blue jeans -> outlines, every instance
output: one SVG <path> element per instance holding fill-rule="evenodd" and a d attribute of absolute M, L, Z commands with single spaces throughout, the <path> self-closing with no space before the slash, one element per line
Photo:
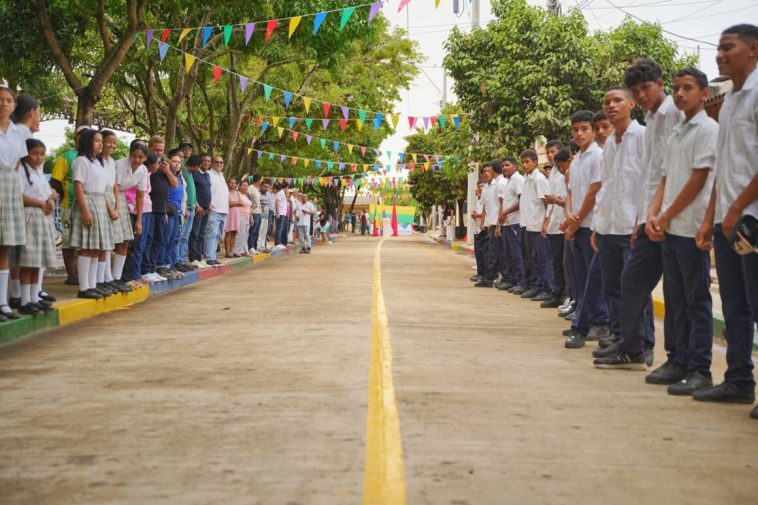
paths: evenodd
<path fill-rule="evenodd" d="M 188 216 L 185 220 L 182 226 L 178 245 L 176 262 L 183 263 L 189 262 L 188 254 L 189 250 L 189 238 L 192 230 L 195 214 L 194 209 L 188 212 Z"/>
<path fill-rule="evenodd" d="M 287 241 L 288 224 L 285 216 L 281 215 L 275 218 L 276 222 L 275 239 L 275 245 L 279 245 L 281 244 L 286 245 Z"/>
<path fill-rule="evenodd" d="M 152 240 L 152 214 L 148 212 L 142 214 L 142 234 L 135 237 L 133 251 L 133 259 L 131 271 L 131 279 L 135 280 L 140 279 L 143 272 L 142 267 L 143 259 L 147 253 Z M 134 218 L 137 216 L 131 216 Z"/>
<path fill-rule="evenodd" d="M 217 260 L 217 248 L 219 241 L 224 235 L 224 230 L 227 214 L 213 211 L 209 214 L 204 240 L 204 255 L 206 260 Z"/>
<path fill-rule="evenodd" d="M 173 268 L 175 263 L 177 242 L 181 225 L 181 217 L 178 212 L 171 216 L 167 216 L 166 227 L 163 234 L 158 255 L 158 265 Z"/>
<path fill-rule="evenodd" d="M 309 249 L 312 247 L 311 241 L 311 237 L 309 231 L 309 225 L 297 225 L 297 231 L 299 240 L 302 247 Z"/>
<path fill-rule="evenodd" d="M 248 249 L 255 249 L 258 242 L 259 233 L 261 228 L 262 218 L 261 214 L 252 213 L 253 222 L 249 229 L 247 241 Z"/>
<path fill-rule="evenodd" d="M 161 259 L 160 254 L 160 247 L 166 230 L 167 220 L 167 214 L 158 214 L 152 213 L 152 238 L 149 244 L 149 249 L 142 262 L 142 266 L 143 274 L 148 273 L 154 273 Z"/>

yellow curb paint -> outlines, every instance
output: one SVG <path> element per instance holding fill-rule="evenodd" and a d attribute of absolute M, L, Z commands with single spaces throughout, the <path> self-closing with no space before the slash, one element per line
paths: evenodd
<path fill-rule="evenodd" d="M 66 301 L 55 305 L 59 313 L 59 325 L 64 326 L 105 313 L 111 312 L 147 300 L 150 294 L 148 286 L 141 286 L 131 292 L 112 296 L 98 300 L 92 300 L 78 299 Z"/>
<path fill-rule="evenodd" d="M 665 315 L 665 307 L 663 299 L 655 297 L 653 299 L 653 305 L 654 317 L 658 319 L 663 319 Z"/>
<path fill-rule="evenodd" d="M 260 254 L 256 254 L 253 258 L 253 264 L 259 263 L 266 260 L 269 260 L 271 257 L 270 253 L 258 253 Z"/>
<path fill-rule="evenodd" d="M 363 504 L 368 505 L 404 505 L 406 501 L 406 490 L 402 444 L 399 422 L 399 418 L 392 377 L 392 353 L 388 321 L 381 283 L 381 247 L 385 238 L 378 245 L 375 251 L 373 268 L 371 356 L 370 360 L 368 412 L 365 455 Z"/>

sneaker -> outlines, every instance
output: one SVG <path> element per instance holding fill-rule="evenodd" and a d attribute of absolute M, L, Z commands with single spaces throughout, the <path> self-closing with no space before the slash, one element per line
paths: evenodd
<path fill-rule="evenodd" d="M 609 336 L 609 330 L 608 326 L 602 325 L 590 325 L 590 328 L 588 332 L 585 340 L 590 341 L 596 341 L 601 338 L 605 338 Z"/>
<path fill-rule="evenodd" d="M 522 293 L 521 293 L 520 297 L 525 299 L 529 299 L 534 297 L 541 293 L 540 292 L 539 289 L 535 288 L 531 288 L 526 291 Z"/>
<path fill-rule="evenodd" d="M 677 365 L 671 360 L 669 360 L 645 377 L 645 382 L 649 384 L 656 384 L 667 385 L 676 383 L 684 379 L 687 375 L 685 370 Z"/>
<path fill-rule="evenodd" d="M 36 304 L 30 302 L 23 305 L 18 309 L 20 314 L 29 315 L 35 316 L 43 312 L 38 308 Z"/>
<path fill-rule="evenodd" d="M 643 353 L 631 355 L 620 351 L 604 357 L 600 357 L 594 360 L 593 363 L 595 367 L 603 369 L 621 369 L 642 371 L 646 370 L 645 358 Z"/>
<path fill-rule="evenodd" d="M 42 300 L 52 303 L 57 301 L 57 298 L 53 296 L 48 294 L 47 292 L 43 290 L 38 293 L 38 297 Z"/>
<path fill-rule="evenodd" d="M 212 266 L 208 265 L 208 264 L 206 260 L 201 260 L 199 263 L 199 268 L 204 269 L 210 268 Z"/>
<path fill-rule="evenodd" d="M 92 289 L 87 289 L 89 290 L 82 291 L 78 291 L 77 296 L 77 298 L 88 299 L 92 299 L 96 300 L 104 297 L 98 292 L 97 291 Z"/>
<path fill-rule="evenodd" d="M 215 259 L 211 260 L 207 260 L 206 263 L 209 267 L 212 267 L 219 266 L 222 264 L 219 260 Z"/>
<path fill-rule="evenodd" d="M 574 311 L 564 316 L 563 318 L 568 321 L 573 321 L 577 319 L 578 317 L 578 315 L 576 311 Z"/>
<path fill-rule="evenodd" d="M 614 355 L 621 352 L 621 347 L 619 342 L 617 342 L 612 345 L 608 347 L 604 348 L 597 348 L 592 351 L 593 357 L 598 358 L 602 358 Z"/>
<path fill-rule="evenodd" d="M 516 285 L 516 286 L 509 290 L 509 291 L 515 295 L 521 295 L 523 294 L 529 290 L 530 289 L 526 287 L 521 285 Z"/>
<path fill-rule="evenodd" d="M 494 282 L 483 279 L 475 284 L 474 283 L 474 287 L 493 287 L 493 283 Z"/>
<path fill-rule="evenodd" d="M 565 340 L 564 347 L 568 349 L 578 349 L 584 347 L 585 343 L 585 336 L 581 332 L 577 330 L 573 330 L 569 336 Z"/>
<path fill-rule="evenodd" d="M 545 302 L 551 300 L 555 299 L 554 298 L 552 294 L 546 292 L 542 292 L 537 295 L 536 296 L 531 298 L 532 301 L 539 302 Z"/>
<path fill-rule="evenodd" d="M 559 311 L 559 317 L 564 317 L 572 313 L 576 310 L 576 308 L 574 304 L 570 304 L 570 305 L 563 309 Z"/>
<path fill-rule="evenodd" d="M 554 308 L 558 307 L 561 302 L 559 298 L 555 297 L 552 298 L 544 301 L 540 304 L 541 309 L 542 308 Z"/>
<path fill-rule="evenodd" d="M 253 255 L 259 254 L 258 253 L 258 251 L 254 248 L 252 248 L 248 250 L 248 254 Z"/>
<path fill-rule="evenodd" d="M 558 308 L 559 312 L 563 311 L 568 309 L 574 305 L 573 301 L 569 298 L 564 299 Z"/>
<path fill-rule="evenodd" d="M 199 267 L 196 265 L 192 263 L 183 263 L 184 267 L 189 271 L 193 271 L 198 269 Z"/>
<path fill-rule="evenodd" d="M 176 271 L 183 273 L 187 272 L 188 270 L 186 266 L 182 264 L 177 264 L 175 267 Z"/>
<path fill-rule="evenodd" d="M 699 390 L 693 393 L 693 399 L 705 402 L 716 402 L 737 403 L 752 404 L 755 400 L 755 394 L 753 388 L 742 388 L 732 383 L 726 382 L 717 385 Z"/>
<path fill-rule="evenodd" d="M 152 274 L 143 274 L 140 279 L 146 282 L 151 283 L 155 282 L 155 280 Z"/>
<path fill-rule="evenodd" d="M 158 282 L 164 282 L 170 279 L 168 279 L 168 278 L 156 272 L 155 272 L 152 274 L 157 283 Z"/>
<path fill-rule="evenodd" d="M 709 388 L 713 386 L 711 377 L 705 375 L 699 372 L 691 372 L 684 379 L 670 385 L 667 390 L 669 395 L 678 395 L 682 396 L 687 395 L 692 395 L 694 392 L 704 388 Z"/>
<path fill-rule="evenodd" d="M 614 343 L 615 341 L 615 337 L 613 336 L 609 336 L 605 337 L 598 340 L 598 343 L 599 347 L 604 348 L 608 347 Z"/>
<path fill-rule="evenodd" d="M 20 309 L 22 305 L 22 300 L 23 299 L 19 298 L 10 297 L 9 300 L 9 306 L 13 309 Z"/>

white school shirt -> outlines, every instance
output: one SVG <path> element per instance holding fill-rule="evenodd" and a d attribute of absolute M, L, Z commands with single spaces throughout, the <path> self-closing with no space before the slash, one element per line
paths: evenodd
<path fill-rule="evenodd" d="M 559 227 L 565 216 L 565 210 L 563 206 L 555 204 L 548 205 L 549 220 L 547 228 L 547 233 L 552 235 L 557 234 L 562 234 Z M 565 199 L 567 192 L 564 174 L 561 174 L 557 167 L 553 167 L 548 181 L 551 195 Z"/>
<path fill-rule="evenodd" d="M 481 195 L 476 198 L 475 211 L 476 213 L 481 215 L 484 209 L 484 204 Z M 481 232 L 480 218 L 475 218 L 471 217 L 472 225 L 475 234 Z"/>
<path fill-rule="evenodd" d="M 615 132 L 610 136 L 603 150 L 602 188 L 598 195 L 596 202 L 594 226 L 595 231 L 600 234 L 625 235 L 630 235 L 636 222 L 640 203 L 639 198 L 640 185 L 643 178 L 644 170 L 642 159 L 645 127 L 633 120 L 623 134 L 621 143 L 616 143 L 617 136 Z"/>
<path fill-rule="evenodd" d="M 602 181 L 603 151 L 595 141 L 584 152 L 577 153 L 573 159 L 570 166 L 570 175 L 568 187 L 572 194 L 572 213 L 578 214 L 583 204 L 585 198 L 589 190 L 590 185 Z M 580 223 L 580 227 L 589 228 L 593 221 L 593 210 L 591 210 Z"/>
<path fill-rule="evenodd" d="M 687 207 L 671 220 L 666 231 L 673 235 L 694 238 L 703 220 L 710 198 L 713 186 L 714 170 L 719 124 L 706 115 L 706 111 L 702 110 L 688 121 L 683 121 L 675 127 L 673 132 L 666 144 L 664 155 L 663 174 L 667 177 L 661 210 L 665 211 L 672 204 L 689 180 L 694 169 L 707 169 L 709 173 L 705 186 Z"/>
<path fill-rule="evenodd" d="M 274 196 L 274 208 L 275 216 L 283 216 L 287 217 L 287 199 L 285 194 L 285 190 L 281 189 Z"/>
<path fill-rule="evenodd" d="M 104 193 L 107 186 L 108 180 L 107 172 L 104 166 L 101 165 L 98 159 L 91 161 L 86 156 L 79 156 L 74 161 L 71 168 L 74 175 L 74 180 L 82 183 L 84 192 Z"/>
<path fill-rule="evenodd" d="M 540 232 L 543 224 L 546 213 L 544 202 L 544 198 L 550 191 L 547 178 L 536 167 L 531 174 L 524 176 L 524 182 L 520 200 L 521 218 L 521 225 L 531 232 Z"/>
<path fill-rule="evenodd" d="M 645 122 L 646 126 L 644 135 L 642 164 L 644 169 L 643 176 L 644 186 L 640 192 L 640 206 L 638 214 L 638 225 L 646 222 L 650 207 L 661 181 L 665 145 L 672 132 L 674 127 L 684 119 L 684 115 L 675 105 L 672 96 L 666 97 L 655 113 L 647 112 L 645 116 Z"/>
<path fill-rule="evenodd" d="M 28 155 L 25 140 L 22 140 L 23 132 L 18 126 L 11 122 L 9 122 L 7 133 L 3 133 L 0 129 L 0 169 L 15 169 L 20 159 Z"/>
<path fill-rule="evenodd" d="M 513 206 L 519 202 L 520 196 L 522 193 L 525 180 L 524 176 L 518 172 L 514 172 L 511 176 L 507 178 L 506 193 L 503 208 L 505 210 Z M 507 216 L 505 224 L 508 225 L 520 224 L 521 218 L 521 213 L 519 209 Z"/>
<path fill-rule="evenodd" d="M 499 208 L 499 201 L 497 195 L 497 188 L 493 179 L 492 181 L 483 188 L 482 197 L 484 204 L 484 208 L 486 213 L 484 223 L 485 227 L 496 225 L 498 220 Z"/>
<path fill-rule="evenodd" d="M 116 172 L 115 165 L 116 161 L 112 158 L 106 159 L 108 160 L 103 159 L 103 164 L 106 171 L 106 175 L 107 179 L 106 188 L 112 188 L 116 183 L 117 178 L 116 177 Z"/>
<path fill-rule="evenodd" d="M 315 209 L 312 203 L 309 201 L 304 204 L 300 201 L 296 202 L 297 214 L 298 214 L 297 223 L 298 226 L 303 226 L 310 227 L 312 215 L 304 213 L 307 211 L 315 212 Z"/>
<path fill-rule="evenodd" d="M 213 211 L 224 214 L 228 214 L 229 210 L 229 192 L 227 184 L 222 173 L 213 169 L 208 171 L 210 176 L 211 188 L 211 203 Z"/>
<path fill-rule="evenodd" d="M 727 93 L 719 113 L 719 133 L 716 160 L 716 176 L 715 183 L 717 196 L 715 212 L 715 223 L 722 222 L 730 206 L 758 173 L 758 70 L 754 69 L 748 77 L 741 90 L 737 92 L 731 90 Z M 753 201 L 743 210 L 743 215 L 750 215 L 758 218 L 758 201 Z"/>
<path fill-rule="evenodd" d="M 139 191 L 147 192 L 147 185 L 148 173 L 147 169 L 144 165 L 140 165 L 136 170 L 132 170 L 131 163 L 128 157 L 115 161 L 116 183 L 119 185 L 120 191 L 124 191 L 135 188 Z"/>
<path fill-rule="evenodd" d="M 22 123 L 19 123 L 15 125 L 20 139 L 24 142 L 24 145 L 26 145 L 26 140 L 33 138 L 33 133 L 30 128 L 26 125 Z"/>
<path fill-rule="evenodd" d="M 46 201 L 52 193 L 49 183 L 43 172 L 44 167 L 44 163 L 38 167 L 34 168 L 27 165 L 29 173 L 28 179 L 23 164 L 17 172 L 21 193 L 26 196 L 41 201 Z"/>

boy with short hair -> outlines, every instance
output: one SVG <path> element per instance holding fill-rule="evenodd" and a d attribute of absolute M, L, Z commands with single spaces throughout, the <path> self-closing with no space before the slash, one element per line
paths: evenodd
<path fill-rule="evenodd" d="M 593 116 L 593 130 L 595 134 L 595 140 L 598 144 L 600 148 L 604 149 L 607 139 L 613 133 L 614 128 L 611 122 L 608 118 L 605 111 L 597 111 Z"/>
<path fill-rule="evenodd" d="M 524 183 L 524 177 L 518 171 L 517 160 L 511 156 L 507 156 L 502 159 L 504 175 L 506 179 L 505 195 L 503 202 L 503 208 L 500 218 L 502 239 L 504 243 L 506 270 L 506 284 L 498 288 L 507 290 L 515 294 L 520 294 L 527 290 L 525 285 L 524 270 L 521 242 L 521 233 L 520 200 Z"/>
<path fill-rule="evenodd" d="M 483 277 L 484 260 L 483 256 L 485 235 L 481 235 L 483 232 L 482 221 L 484 206 L 482 199 L 482 191 L 487 182 L 481 179 L 477 183 L 477 187 L 475 191 L 476 200 L 475 209 L 471 212 L 472 228 L 474 232 L 474 253 L 477 272 L 470 280 L 474 282 L 479 282 Z"/>
<path fill-rule="evenodd" d="M 474 287 L 492 287 L 497 274 L 497 255 L 494 244 L 495 240 L 495 228 L 497 224 L 499 207 L 493 183 L 495 176 L 490 163 L 483 164 L 483 175 L 487 183 L 482 190 L 482 198 L 484 206 L 483 215 L 483 225 L 488 234 L 487 242 L 483 252 L 484 265 L 483 278 L 476 283 Z"/>
<path fill-rule="evenodd" d="M 726 95 L 719 114 L 720 127 L 716 155 L 716 180 L 704 221 L 696 236 L 698 248 L 709 250 L 712 236 L 726 328 L 727 349 L 726 358 L 728 367 L 722 384 L 694 392 L 693 398 L 700 401 L 717 401 L 749 404 L 755 402 L 752 354 L 753 336 L 758 317 L 758 254 L 740 255 L 732 249 L 729 239 L 739 220 L 758 218 L 758 69 L 758 26 L 750 24 L 739 24 L 722 31 L 718 48 L 717 61 L 720 73 L 732 78 L 733 88 Z M 749 415 L 758 420 L 758 407 L 754 407 Z"/>
<path fill-rule="evenodd" d="M 525 228 L 526 236 L 527 261 L 531 268 L 531 279 L 527 281 L 529 290 L 523 293 L 520 297 L 542 301 L 553 297 L 548 261 L 549 256 L 547 239 L 541 233 L 546 214 L 546 205 L 545 198 L 551 191 L 546 177 L 537 169 L 538 155 L 533 149 L 527 149 L 520 154 L 521 164 L 524 171 L 524 182 L 520 202 L 522 224 Z"/>
<path fill-rule="evenodd" d="M 554 150 L 549 147 L 545 150 L 549 161 L 553 166 L 548 181 L 550 188 L 550 194 L 546 195 L 545 202 L 549 205 L 542 231 L 542 235 L 547 238 L 550 256 L 552 264 L 553 280 L 552 289 L 555 296 L 542 302 L 541 307 L 546 308 L 555 308 L 561 305 L 566 295 L 566 286 L 563 263 L 564 255 L 565 239 L 560 227 L 565 217 L 564 207 L 566 194 L 565 173 L 569 165 L 569 152 L 562 148 L 562 144 L 558 141 L 553 141 L 558 143 L 555 147 L 560 146 L 560 150 Z"/>

